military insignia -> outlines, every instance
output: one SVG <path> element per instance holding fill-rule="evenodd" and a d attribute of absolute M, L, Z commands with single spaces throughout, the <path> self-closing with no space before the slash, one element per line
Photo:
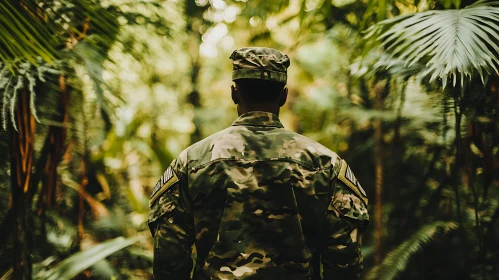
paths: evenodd
<path fill-rule="evenodd" d="M 368 204 L 368 200 L 366 192 L 363 189 L 348 165 L 344 160 L 342 160 L 341 165 L 340 171 L 338 175 L 338 179 L 344 183 L 355 193 L 363 200 L 366 205 Z"/>
<path fill-rule="evenodd" d="M 179 181 L 179 180 L 172 167 L 170 166 L 164 173 L 160 179 L 155 186 L 151 195 L 150 200 L 149 206 L 151 206 L 157 198 L 158 198 L 170 187 L 174 184 Z"/>

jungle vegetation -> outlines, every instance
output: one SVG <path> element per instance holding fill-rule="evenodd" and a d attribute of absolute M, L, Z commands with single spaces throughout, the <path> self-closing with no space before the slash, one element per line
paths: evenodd
<path fill-rule="evenodd" d="M 152 279 L 152 240 L 147 225 L 149 193 L 168 164 L 187 146 L 231 124 L 237 116 L 230 99 L 231 69 L 229 57 L 234 49 L 246 46 L 266 46 L 280 49 L 291 57 L 288 82 L 289 100 L 280 117 L 286 127 L 322 143 L 348 161 L 370 198 L 369 212 L 371 220 L 363 239 L 365 279 L 499 279 L 499 1 L 441 0 L 158 0 L 136 1 L 110 0 L 0 0 L 0 279 Z"/>

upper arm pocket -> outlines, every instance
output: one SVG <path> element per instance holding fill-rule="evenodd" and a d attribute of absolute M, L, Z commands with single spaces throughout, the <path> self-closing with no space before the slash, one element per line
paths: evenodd
<path fill-rule="evenodd" d="M 343 216 L 353 219 L 358 220 L 368 221 L 369 219 L 367 208 L 363 201 L 355 194 L 349 191 L 346 187 L 336 186 L 335 192 L 328 208 L 329 211 L 336 211 Z M 343 184 L 340 181 L 339 185 Z"/>
<path fill-rule="evenodd" d="M 178 192 L 177 186 L 172 186 L 171 191 L 165 192 L 151 205 L 150 209 L 150 213 L 148 221 L 149 225 L 154 222 L 164 215 L 172 212 L 178 205 L 177 198 L 175 195 L 176 192 Z"/>
<path fill-rule="evenodd" d="M 149 224 L 153 223 L 162 216 L 173 211 L 178 206 L 179 194 L 179 179 L 176 174 L 171 165 L 164 173 L 156 185 L 151 195 L 150 200 L 150 207 Z"/>
<path fill-rule="evenodd" d="M 337 177 L 334 181 L 334 191 L 332 199 L 327 210 L 336 212 L 340 215 L 351 219 L 364 221 L 368 221 L 369 219 L 367 208 L 368 199 L 366 194 L 350 168 L 346 162 L 342 159 L 340 170 L 338 173 Z"/>

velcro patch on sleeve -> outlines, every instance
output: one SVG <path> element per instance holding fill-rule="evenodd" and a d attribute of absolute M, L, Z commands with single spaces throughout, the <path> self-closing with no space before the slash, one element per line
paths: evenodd
<path fill-rule="evenodd" d="M 149 206 L 152 206 L 153 203 L 169 188 L 174 184 L 178 182 L 179 180 L 172 167 L 170 166 L 164 173 L 160 179 L 155 186 L 150 198 Z"/>
<path fill-rule="evenodd" d="M 366 205 L 368 204 L 368 200 L 366 192 L 364 190 L 348 165 L 344 160 L 342 160 L 341 165 L 341 167 L 338 175 L 338 179 L 344 183 L 346 185 L 360 198 L 361 198 Z"/>

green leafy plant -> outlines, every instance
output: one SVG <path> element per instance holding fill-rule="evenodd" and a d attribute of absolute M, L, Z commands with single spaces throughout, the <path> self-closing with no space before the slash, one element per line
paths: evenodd
<path fill-rule="evenodd" d="M 471 78 L 476 72 L 483 80 L 492 73 L 498 73 L 499 59 L 496 54 L 499 50 L 497 39 L 499 35 L 499 2 L 478 1 L 478 2 L 463 9 L 457 10 L 434 10 L 408 15 L 404 15 L 379 22 L 367 30 L 366 38 L 370 40 L 379 41 L 391 58 L 405 61 L 405 66 L 411 66 L 415 63 L 421 62 L 427 65 L 418 75 L 425 77 L 430 75 L 430 81 L 440 78 L 444 87 L 447 85 L 448 78 L 452 77 L 454 87 L 459 79 L 462 86 L 466 77 Z M 388 68 L 392 65 L 388 63 Z"/>
<path fill-rule="evenodd" d="M 49 25 L 43 23 L 43 18 L 37 13 L 35 1 L 24 1 L 23 6 L 13 1 L 1 1 L 0 4 L 0 34 L 0 50 L 0 60 L 7 64 L 10 70 L 14 69 L 10 62 L 26 60 L 34 64 L 38 62 L 38 58 L 40 57 L 47 62 L 51 62 L 56 56 L 55 43 L 56 41 L 53 35 Z"/>
<path fill-rule="evenodd" d="M 424 246 L 431 242 L 436 240 L 437 237 L 450 231 L 457 229 L 457 224 L 453 222 L 437 221 L 423 227 L 389 253 L 388 254 L 380 265 L 373 268 L 367 275 L 366 279 L 370 280 L 377 279 L 390 280 L 395 278 L 400 272 L 404 271 L 411 257 L 418 252 L 422 250 Z"/>
<path fill-rule="evenodd" d="M 101 243 L 81 252 L 74 254 L 58 263 L 57 265 L 45 272 L 40 273 L 35 278 L 48 280 L 67 279 L 71 279 L 86 269 L 112 254 L 125 248 L 139 241 L 140 237 L 127 238 L 120 237 Z"/>

